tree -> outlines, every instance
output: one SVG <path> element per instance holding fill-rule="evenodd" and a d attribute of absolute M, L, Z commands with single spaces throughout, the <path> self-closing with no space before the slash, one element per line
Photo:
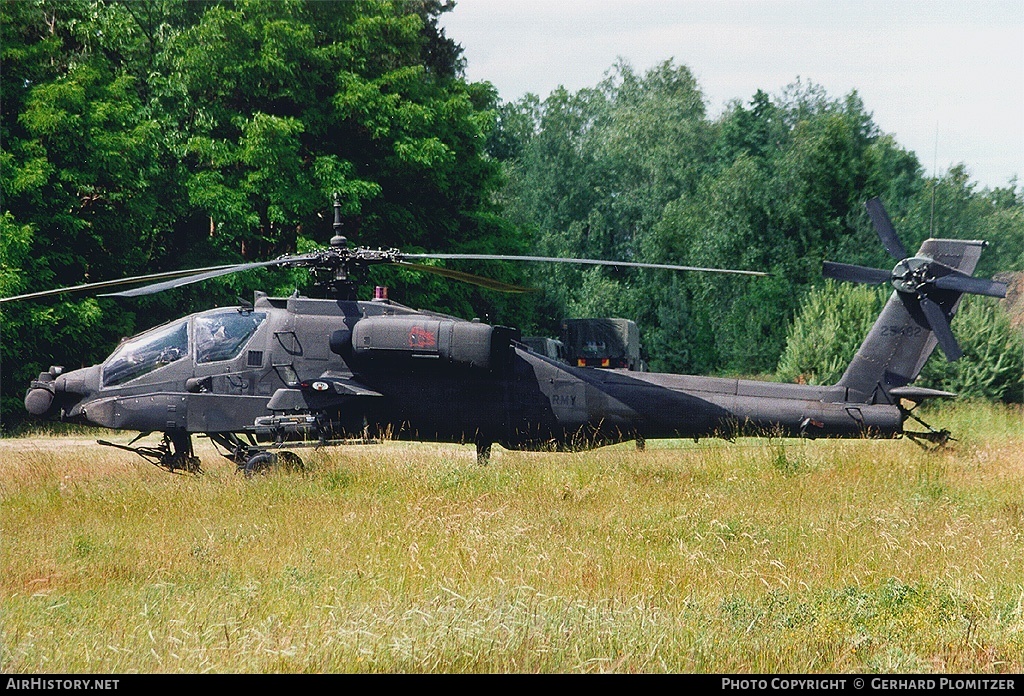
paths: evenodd
<path fill-rule="evenodd" d="M 994 237 L 1002 251 L 983 258 L 980 275 L 995 264 L 1019 264 L 1021 206 L 1016 187 L 987 193 L 974 191 L 964 168 L 955 168 L 935 183 L 924 181 L 918 158 L 879 130 L 856 91 L 836 100 L 818 85 L 798 80 L 774 97 L 758 90 L 747 105 L 735 101 L 718 120 L 707 122 L 699 87 L 688 69 L 669 61 L 641 75 L 619 61 L 599 85 L 572 93 L 560 88 L 543 100 L 533 96 L 502 107 L 498 132 L 491 138 L 492 152 L 503 159 L 510 181 L 503 193 L 511 220 L 533 235 L 533 252 L 544 255 L 585 256 L 767 271 L 771 278 L 751 279 L 696 273 L 679 276 L 622 270 L 584 271 L 570 267 L 545 270 L 545 314 L 554 317 L 566 312 L 627 313 L 641 325 L 654 369 L 751 374 L 773 371 L 786 343 L 786 331 L 805 296 L 822 283 L 821 264 L 826 259 L 881 268 L 892 264 L 863 206 L 870 197 L 882 196 L 908 249 L 913 249 L 934 230 L 941 236 Z"/>
<path fill-rule="evenodd" d="M 492 86 L 465 81 L 460 48 L 438 27 L 437 18 L 453 4 L 436 0 L 358 0 L 338 2 L 246 0 L 194 3 L 183 0 L 74 0 L 58 3 L 41 0 L 5 4 L 2 28 L 4 110 L 0 123 L 4 229 L 18 231 L 0 252 L 0 277 L 10 290 L 24 292 L 166 270 L 272 257 L 326 243 L 331 236 L 330 196 L 337 191 L 343 199 L 346 234 L 358 244 L 438 251 L 513 251 L 521 249 L 514 229 L 500 218 L 493 197 L 499 183 L 500 167 L 483 152 L 498 102 Z M 5 307 L 3 353 L 18 360 L 2 377 L 3 414 L 19 413 L 18 399 L 26 381 L 51 363 L 74 367 L 99 360 L 119 337 L 216 301 L 230 302 L 257 287 L 287 290 L 304 280 L 295 272 L 277 280 L 253 273 L 220 279 L 121 306 L 109 300 L 58 299 Z M 493 293 L 401 272 L 381 277 L 398 285 L 403 301 L 433 300 L 433 309 L 464 315 L 515 313 Z M 513 280 L 517 271 L 501 268 L 503 279 Z"/>
<path fill-rule="evenodd" d="M 135 77 L 119 70 L 110 45 L 95 46 L 99 30 L 89 2 L 52 3 L 8 3 L 3 17 L 5 82 L 2 127 L 4 149 L 0 159 L 5 231 L 17 230 L 16 244 L 6 244 L 0 261 L 14 278 L 10 288 L 23 292 L 122 276 L 145 261 L 158 213 L 150 178 L 157 158 L 158 127 L 139 98 Z M 131 329 L 133 315 L 110 302 L 61 300 L 4 307 L 4 355 L 18 355 L 17 362 L 8 361 L 0 388 L 5 400 L 14 401 L 28 379 L 55 362 L 75 367 L 99 357 L 101 348 Z"/>
<path fill-rule="evenodd" d="M 925 365 L 920 378 L 922 385 L 950 391 L 967 398 L 979 398 L 1019 403 L 1024 399 L 1024 336 L 1019 327 L 1013 327 L 1007 313 L 994 298 L 965 296 L 951 328 L 965 354 L 960 360 L 950 363 L 939 356 L 932 356 Z"/>
<path fill-rule="evenodd" d="M 509 183 L 502 195 L 509 219 L 531 233 L 533 249 L 539 255 L 655 261 L 651 232 L 669 202 L 692 191 L 700 179 L 710 141 L 702 96 L 690 69 L 667 61 L 639 75 L 626 61 L 617 62 L 598 86 L 572 93 L 560 87 L 542 101 L 533 95 L 502 108 L 499 134 L 491 140 L 492 151 L 504 157 Z M 581 311 L 606 315 L 627 313 L 638 318 L 657 309 L 649 301 L 650 277 L 624 269 L 586 270 L 562 265 L 540 271 L 550 310 L 538 315 L 539 329 L 554 331 L 561 315 Z"/>

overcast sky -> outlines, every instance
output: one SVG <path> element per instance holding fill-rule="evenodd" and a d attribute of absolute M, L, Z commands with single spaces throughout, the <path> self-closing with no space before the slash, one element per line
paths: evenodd
<path fill-rule="evenodd" d="M 729 101 L 739 99 L 747 104 L 758 88 L 775 95 L 798 78 L 821 85 L 835 99 L 856 89 L 879 127 L 917 155 L 927 174 L 945 172 L 953 164 L 963 162 L 980 187 L 1005 186 L 1015 174 L 1024 181 L 1024 0 L 577 0 L 458 0 L 454 10 L 441 17 L 447 36 L 463 46 L 468 80 L 492 82 L 505 102 L 532 93 L 543 98 L 560 85 L 572 91 L 596 85 L 620 56 L 640 73 L 668 59 L 689 67 L 701 86 L 710 117 L 718 116 Z"/>

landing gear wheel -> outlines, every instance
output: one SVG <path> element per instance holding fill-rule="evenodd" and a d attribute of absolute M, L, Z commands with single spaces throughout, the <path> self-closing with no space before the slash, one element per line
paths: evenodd
<path fill-rule="evenodd" d="M 280 469 L 286 472 L 300 472 L 304 470 L 304 461 L 296 454 L 289 451 L 282 451 L 277 454 L 278 458 L 278 465 Z"/>
<path fill-rule="evenodd" d="M 244 473 L 247 479 L 257 475 L 266 475 L 270 473 L 279 466 L 279 458 L 276 453 L 268 452 L 258 452 L 250 457 L 246 462 L 244 469 Z"/>
<path fill-rule="evenodd" d="M 294 472 L 301 472 L 304 468 L 304 461 L 296 454 L 289 451 L 274 452 L 260 451 L 250 456 L 246 461 L 243 470 L 246 477 L 250 478 L 255 475 L 266 475 L 275 471 Z"/>

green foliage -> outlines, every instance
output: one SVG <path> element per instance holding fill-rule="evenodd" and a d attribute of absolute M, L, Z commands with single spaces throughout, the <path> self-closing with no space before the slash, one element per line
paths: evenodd
<path fill-rule="evenodd" d="M 4 106 L 0 127 L 4 239 L 0 288 L 6 295 L 181 268 L 268 258 L 327 242 L 331 236 L 330 194 L 341 194 L 346 235 L 356 244 L 442 251 L 521 251 L 515 229 L 498 220 L 492 196 L 499 184 L 500 168 L 483 151 L 495 118 L 496 94 L 490 84 L 469 84 L 462 76 L 461 48 L 438 27 L 437 19 L 454 4 L 437 0 L 357 0 L 347 2 L 244 0 L 200 3 L 183 0 L 6 2 L 0 20 Z M 99 361 L 120 337 L 214 302 L 227 304 L 257 288 L 274 290 L 308 283 L 301 274 L 250 273 L 127 303 L 46 300 L 5 310 L 2 352 L 8 367 L 0 378 L 0 393 L 13 400 L 42 367 L 58 363 L 70 368 Z M 513 321 L 519 312 L 485 290 L 444 291 L 437 279 L 409 276 L 400 282 L 401 300 L 461 315 L 504 314 Z M 3 405 L 3 418 L 17 417 L 23 409 Z"/>
<path fill-rule="evenodd" d="M 492 153 L 505 158 L 508 184 L 502 196 L 510 220 L 531 232 L 536 254 L 652 261 L 650 236 L 666 205 L 694 189 L 706 164 L 712 134 L 704 116 L 703 98 L 690 69 L 666 61 L 640 76 L 627 64 L 619 61 L 597 87 L 572 94 L 560 88 L 542 101 L 532 95 L 501 108 L 498 132 L 489 143 Z M 652 288 L 643 275 L 620 269 L 600 271 L 601 283 L 593 271 L 567 267 L 537 270 L 536 278 L 548 292 L 548 299 L 557 310 L 537 317 L 539 328 L 554 331 L 562 313 L 584 309 L 606 315 L 623 313 L 643 319 L 642 314 L 655 314 L 658 308 L 649 301 Z M 601 292 L 591 292 L 599 284 Z"/>
<path fill-rule="evenodd" d="M 5 211 L 0 217 L 0 296 L 9 296 L 17 294 L 23 287 L 22 275 L 20 270 L 30 247 L 32 238 L 32 228 L 28 225 L 19 225 L 15 223 L 13 216 L 9 211 Z"/>
<path fill-rule="evenodd" d="M 635 298 L 631 297 L 630 288 L 607 277 L 598 267 L 583 271 L 580 292 L 571 299 L 568 307 L 569 313 L 573 316 L 612 316 L 617 317 L 630 314 L 635 303 Z"/>
<path fill-rule="evenodd" d="M 859 285 L 838 283 L 828 280 L 824 286 L 811 290 L 801 304 L 800 309 L 789 328 L 786 344 L 776 371 L 777 377 L 783 381 L 817 384 L 834 384 L 840 378 L 880 312 L 888 296 L 885 290 Z"/>
<path fill-rule="evenodd" d="M 966 295 L 951 325 L 964 354 L 960 360 L 949 364 L 941 355 L 933 355 L 922 369 L 921 384 L 957 393 L 961 397 L 989 399 L 1020 403 L 1024 397 L 1024 329 L 1012 326 L 1008 314 L 996 299 Z"/>
<path fill-rule="evenodd" d="M 776 101 L 759 91 L 748 109 L 737 103 L 715 124 L 705 120 L 702 94 L 688 69 L 666 63 L 640 76 L 620 62 L 597 88 L 572 94 L 559 89 L 541 103 L 531 96 L 501 114 L 508 135 L 495 141 L 497 150 L 510 156 L 508 196 L 511 218 L 534 232 L 536 252 L 770 271 L 771 280 L 695 274 L 672 280 L 664 273 L 602 271 L 619 288 L 596 295 L 617 299 L 595 307 L 595 296 L 574 269 L 552 272 L 546 278 L 552 300 L 564 310 L 615 308 L 637 319 L 652 349 L 651 364 L 656 369 L 759 372 L 772 370 L 785 342 L 785 330 L 801 293 L 819 278 L 822 257 L 866 245 L 849 242 L 851 221 L 857 221 L 874 161 L 867 153 L 885 149 L 855 92 L 842 101 L 832 101 L 817 86 L 798 83 Z"/>
<path fill-rule="evenodd" d="M 882 268 L 892 265 L 864 209 L 865 200 L 881 195 L 907 248 L 913 250 L 928 236 L 987 239 L 993 243 L 979 265 L 978 276 L 1019 268 L 1024 259 L 1024 196 L 1013 181 L 1006 189 L 978 192 L 961 165 L 935 180 L 924 180 L 919 160 L 878 129 L 856 91 L 836 100 L 815 84 L 798 80 L 774 97 L 759 90 L 747 105 L 735 101 L 715 122 L 706 120 L 700 90 L 687 68 L 668 62 L 641 76 L 620 62 L 598 86 L 571 93 L 561 88 L 542 100 L 533 95 L 499 108 L 498 131 L 491 137 L 490 152 L 504 159 L 509 182 L 503 194 L 511 220 L 531 232 L 536 254 L 611 258 L 770 272 L 769 279 L 694 273 L 678 275 L 646 271 L 554 269 L 545 271 L 546 315 L 623 313 L 639 322 L 653 369 L 690 372 L 765 373 L 777 368 L 802 297 L 822 286 L 821 263 L 825 259 Z M 844 307 L 839 332 L 852 338 L 798 339 L 827 359 L 783 357 L 786 379 L 834 379 L 861 340 L 880 302 L 851 289 L 856 308 Z"/>

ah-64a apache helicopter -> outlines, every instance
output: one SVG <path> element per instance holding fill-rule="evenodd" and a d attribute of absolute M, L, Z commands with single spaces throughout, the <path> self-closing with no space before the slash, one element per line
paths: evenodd
<path fill-rule="evenodd" d="M 909 257 L 878 198 L 866 205 L 882 244 L 898 262 L 892 271 L 826 262 L 825 276 L 864 283 L 890 282 L 895 289 L 846 371 L 836 385 L 820 386 L 571 366 L 529 350 L 518 330 L 405 307 L 380 294 L 372 300 L 357 300 L 353 275 L 376 263 L 407 266 L 507 292 L 527 289 L 454 270 L 414 263 L 418 259 L 471 259 L 564 262 L 764 275 L 760 272 L 582 259 L 460 254 L 406 254 L 399 251 L 349 247 L 341 232 L 339 205 L 335 200 L 335 235 L 329 248 L 270 261 L 150 275 L 5 298 L 9 301 L 160 279 L 158 283 L 110 294 L 126 298 L 158 292 L 221 275 L 269 266 L 307 267 L 324 278 L 325 298 L 256 296 L 252 304 L 204 311 L 161 325 L 122 342 L 102 364 L 66 372 L 56 366 L 30 383 L 24 403 L 31 414 L 141 433 L 128 444 L 119 445 L 172 472 L 200 472 L 191 437 L 205 433 L 225 456 L 247 473 L 302 464 L 291 448 L 339 444 L 381 437 L 476 444 L 478 457 L 485 461 L 494 442 L 511 449 L 571 449 L 644 439 L 762 434 L 811 437 L 911 437 L 922 443 L 943 444 L 950 433 L 931 428 L 911 412 L 923 400 L 953 394 L 910 385 L 937 344 L 951 361 L 962 353 L 948 325 L 964 293 L 1005 297 L 1005 284 L 971 277 L 985 242 L 931 238 Z M 143 435 L 164 433 L 158 446 L 135 445 Z M 908 417 L 927 428 L 919 433 L 903 430 Z"/>

